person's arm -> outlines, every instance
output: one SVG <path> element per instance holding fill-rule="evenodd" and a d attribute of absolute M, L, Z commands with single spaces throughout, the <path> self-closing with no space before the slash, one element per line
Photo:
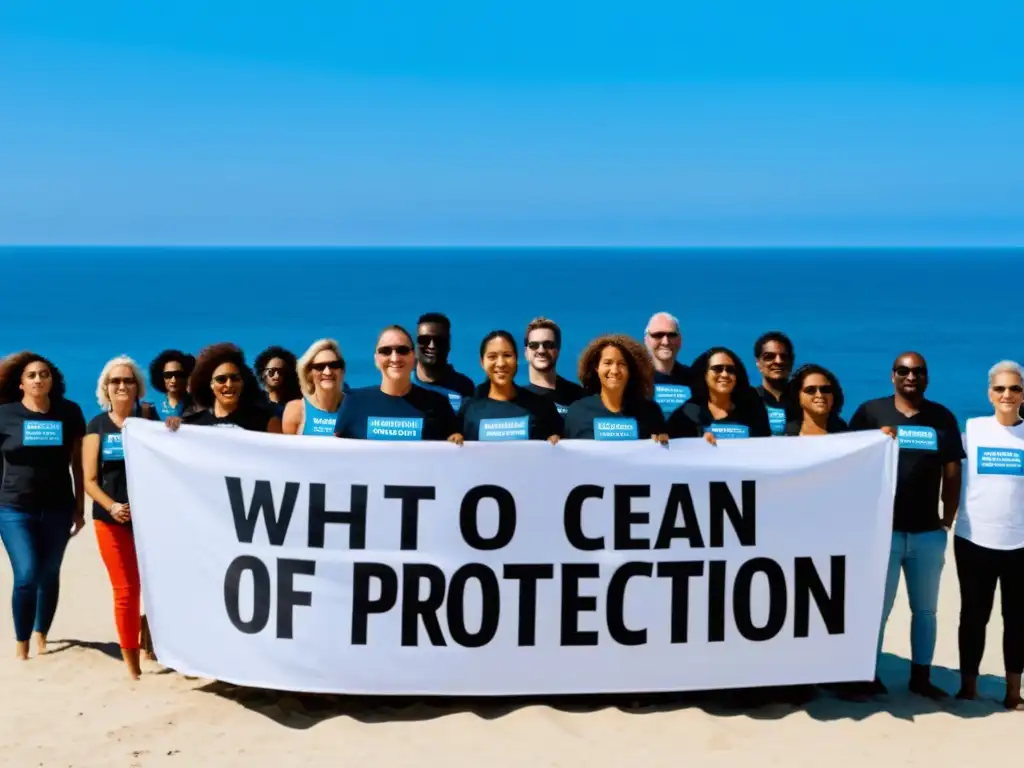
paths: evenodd
<path fill-rule="evenodd" d="M 266 427 L 266 433 L 271 434 L 282 434 L 282 420 L 275 415 L 270 418 Z"/>
<path fill-rule="evenodd" d="M 670 439 L 669 433 L 664 414 L 660 406 L 652 400 L 644 400 L 644 406 L 647 411 L 647 421 L 649 425 L 651 435 L 651 439 L 663 445 L 667 445 Z"/>
<path fill-rule="evenodd" d="M 71 463 L 71 470 L 74 484 L 75 506 L 71 536 L 75 536 L 85 525 L 84 513 L 86 493 L 84 486 L 84 476 L 82 462 L 83 450 L 82 445 L 83 437 L 75 437 L 72 442 Z"/>
<path fill-rule="evenodd" d="M 957 515 L 961 498 L 962 484 L 962 460 L 966 458 L 966 454 L 960 432 L 959 424 L 950 412 L 947 417 L 947 424 L 943 432 L 946 444 L 944 454 L 943 476 L 941 494 L 943 510 L 942 523 L 947 529 L 951 529 Z"/>
<path fill-rule="evenodd" d="M 755 394 L 748 402 L 748 406 L 750 414 L 749 421 L 750 437 L 772 437 L 773 435 L 767 409 L 760 397 Z"/>
<path fill-rule="evenodd" d="M 351 432 L 348 428 L 348 426 L 354 406 L 354 402 L 356 395 L 348 394 L 342 398 L 341 405 L 339 409 L 335 423 L 334 436 L 338 438 L 345 438 L 350 436 Z"/>
<path fill-rule="evenodd" d="M 303 400 L 294 400 L 286 404 L 281 421 L 281 430 L 282 434 L 293 435 L 298 435 L 302 419 Z"/>
<path fill-rule="evenodd" d="M 670 439 L 693 438 L 699 437 L 700 433 L 699 427 L 690 417 L 683 406 L 672 412 L 667 421 L 667 429 Z"/>
<path fill-rule="evenodd" d="M 538 415 L 538 432 L 548 442 L 553 445 L 558 443 L 565 431 L 565 423 L 554 402 L 540 397 L 540 411 Z"/>
<path fill-rule="evenodd" d="M 113 514 L 118 503 L 103 491 L 99 481 L 101 435 L 94 433 L 89 433 L 82 439 L 81 458 L 84 490 L 89 497 L 107 511 Z"/>

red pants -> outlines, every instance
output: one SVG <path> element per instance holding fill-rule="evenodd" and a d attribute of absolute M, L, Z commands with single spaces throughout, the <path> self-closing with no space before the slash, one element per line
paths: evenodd
<path fill-rule="evenodd" d="M 140 611 L 141 595 L 140 580 L 132 530 L 127 527 L 95 520 L 94 524 L 101 556 L 106 567 L 113 589 L 115 621 L 121 649 L 138 650 L 140 646 Z"/>

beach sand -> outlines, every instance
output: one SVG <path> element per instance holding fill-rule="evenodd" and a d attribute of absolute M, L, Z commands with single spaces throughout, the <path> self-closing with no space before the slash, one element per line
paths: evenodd
<path fill-rule="evenodd" d="M 684 702 L 632 708 L 628 698 L 615 698 L 606 706 L 533 702 L 425 703 L 344 697 L 308 697 L 242 689 L 206 680 L 189 680 L 152 662 L 140 683 L 131 682 L 124 671 L 115 640 L 110 589 L 90 523 L 71 544 L 64 564 L 60 606 L 51 634 L 51 653 L 25 662 L 15 661 L 9 605 L 10 569 L 0 565 L 0 636 L 6 645 L 0 663 L 0 766 L 274 766 L 289 765 L 457 767 L 548 766 L 811 766 L 980 765 L 1019 760 L 1024 713 L 1003 712 L 999 604 L 991 621 L 980 689 L 986 701 L 933 703 L 908 694 L 909 615 L 902 589 L 888 629 L 883 677 L 893 690 L 889 697 L 868 703 L 846 703 L 824 695 L 804 707 L 781 704 L 736 711 L 690 697 Z M 954 693 L 958 684 L 956 630 L 959 601 L 951 549 L 943 579 L 935 682 Z"/>

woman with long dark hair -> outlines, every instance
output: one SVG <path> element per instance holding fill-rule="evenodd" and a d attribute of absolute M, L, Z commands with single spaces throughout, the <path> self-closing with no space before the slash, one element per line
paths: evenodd
<path fill-rule="evenodd" d="M 753 437 L 771 437 L 771 431 L 767 412 L 756 390 L 751 386 L 747 372 L 739 356 L 727 347 L 711 348 L 697 357 L 691 366 L 692 392 L 690 400 L 675 411 L 669 419 L 668 430 L 672 437 L 691 437 L 711 433 L 717 440 Z"/>
<path fill-rule="evenodd" d="M 253 370 L 264 389 L 267 402 L 277 417 L 282 418 L 287 403 L 302 397 L 302 388 L 299 380 L 296 356 L 284 347 L 274 345 L 260 352 L 253 365 Z"/>
<path fill-rule="evenodd" d="M 824 435 L 848 431 L 849 427 L 840 415 L 845 401 L 843 391 L 838 378 L 828 369 L 816 364 L 805 364 L 794 372 L 783 390 L 781 403 L 786 411 L 785 435 L 794 436 Z"/>
<path fill-rule="evenodd" d="M 654 368 L 647 351 L 639 342 L 625 335 L 610 334 L 601 336 L 591 341 L 580 356 L 578 366 L 579 381 L 587 395 L 570 405 L 565 420 L 565 438 L 570 439 L 623 440 L 651 439 L 664 444 L 669 440 L 662 410 L 652 399 L 654 392 Z"/>
<path fill-rule="evenodd" d="M 149 376 L 151 385 L 155 391 L 164 395 L 155 405 L 157 414 L 162 421 L 173 416 L 180 417 L 193 403 L 187 389 L 188 380 L 195 366 L 195 356 L 176 349 L 168 349 L 162 351 L 154 358 L 149 367 Z"/>
<path fill-rule="evenodd" d="M 30 641 L 34 631 L 37 653 L 45 653 L 47 637 L 58 604 L 61 566 L 68 540 L 84 527 L 84 492 L 81 454 L 86 425 L 80 406 L 65 398 L 65 381 L 59 369 L 45 357 L 28 351 L 14 354 L 0 362 L 0 452 L 3 458 L 3 481 L 0 490 L 0 534 L 13 570 L 12 609 L 18 659 L 28 659 Z"/>

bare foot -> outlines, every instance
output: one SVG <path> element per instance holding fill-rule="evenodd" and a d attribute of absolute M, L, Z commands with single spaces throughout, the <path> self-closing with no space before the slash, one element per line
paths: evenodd
<path fill-rule="evenodd" d="M 1003 701 L 1004 707 L 1009 710 L 1015 710 L 1019 711 L 1024 710 L 1024 702 L 1019 696 L 1015 698 L 1008 696 Z"/>
<path fill-rule="evenodd" d="M 39 655 L 43 655 L 47 653 L 47 636 L 41 633 L 37 632 L 34 635 L 36 654 Z"/>
<path fill-rule="evenodd" d="M 961 675 L 961 687 L 955 697 L 959 700 L 974 700 L 977 695 L 977 676 Z"/>
<path fill-rule="evenodd" d="M 140 660 L 140 653 L 138 649 L 121 649 L 122 657 L 128 669 L 131 678 L 136 681 L 140 679 L 141 673 Z"/>
<path fill-rule="evenodd" d="M 16 641 L 16 658 L 23 661 L 27 661 L 29 658 L 29 641 Z"/>

